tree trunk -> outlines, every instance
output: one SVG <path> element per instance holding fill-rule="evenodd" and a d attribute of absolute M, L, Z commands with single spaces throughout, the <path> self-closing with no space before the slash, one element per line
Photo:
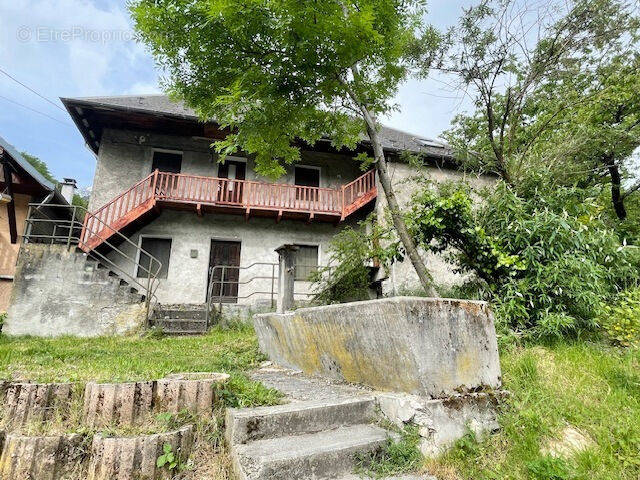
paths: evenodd
<path fill-rule="evenodd" d="M 608 155 L 605 160 L 611 179 L 611 191 L 613 207 L 618 219 L 622 221 L 626 219 L 627 215 L 626 209 L 624 203 L 624 196 L 622 195 L 621 186 L 622 181 L 619 169 L 612 157 Z"/>
<path fill-rule="evenodd" d="M 389 175 L 383 148 L 378 135 L 376 121 L 373 116 L 366 107 L 361 105 L 360 107 L 367 126 L 367 133 L 372 143 L 377 172 L 387 200 L 394 226 L 419 278 L 421 284 L 427 294 L 431 296 L 438 296 L 432 284 L 432 278 L 427 269 L 423 260 L 420 256 L 416 245 L 408 230 L 395 195 Z"/>

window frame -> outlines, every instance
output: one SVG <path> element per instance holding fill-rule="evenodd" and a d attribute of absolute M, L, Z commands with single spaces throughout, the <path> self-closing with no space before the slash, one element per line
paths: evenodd
<path fill-rule="evenodd" d="M 145 272 L 144 276 L 139 276 L 140 270 L 140 261 L 142 250 L 142 244 L 144 239 L 151 239 L 168 240 L 170 241 L 169 256 L 169 261 L 167 265 L 167 277 L 157 276 L 156 279 L 165 280 L 168 278 L 169 268 L 170 263 L 172 254 L 173 246 L 173 240 L 172 236 L 168 235 L 144 234 L 140 234 L 138 240 L 138 249 L 136 255 L 136 268 L 135 277 L 144 279 L 149 278 Z"/>
<path fill-rule="evenodd" d="M 294 246 L 299 247 L 307 247 L 316 248 L 317 254 L 315 270 L 316 272 L 320 268 L 321 248 L 321 244 L 311 243 L 293 243 Z M 308 275 L 303 278 L 298 278 L 297 268 L 296 268 L 294 272 L 294 281 L 303 282 L 309 282 L 309 276 L 314 272 L 309 271 Z M 305 265 L 304 267 L 311 269 L 315 267 Z M 297 267 L 297 262 L 294 265 L 294 267 Z"/>
<path fill-rule="evenodd" d="M 299 186 L 306 186 L 304 185 L 300 185 L 296 183 L 296 169 L 300 168 L 301 169 L 314 170 L 318 172 L 318 186 L 316 187 L 311 187 L 314 188 L 322 188 L 322 167 L 318 166 L 310 165 L 294 165 L 293 180 L 294 185 Z"/>

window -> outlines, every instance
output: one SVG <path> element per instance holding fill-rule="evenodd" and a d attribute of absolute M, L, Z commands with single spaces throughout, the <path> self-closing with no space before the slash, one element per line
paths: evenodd
<path fill-rule="evenodd" d="M 151 172 L 155 171 L 156 169 L 162 172 L 176 173 L 180 173 L 181 169 L 182 157 L 182 153 L 176 153 L 160 151 L 154 151 Z"/>
<path fill-rule="evenodd" d="M 297 245 L 299 249 L 296 253 L 295 262 L 295 271 L 294 280 L 308 281 L 310 275 L 318 269 L 318 256 L 319 250 L 318 246 Z"/>
<path fill-rule="evenodd" d="M 150 267 L 150 257 L 144 253 L 147 252 L 161 262 L 162 265 L 156 277 L 166 279 L 167 277 L 172 241 L 172 239 L 146 237 L 142 237 L 140 246 L 144 252 L 140 252 L 139 264 L 137 274 L 137 278 L 148 278 Z M 152 266 L 155 270 L 158 267 L 155 261 Z M 151 274 L 155 273 L 153 270 Z"/>

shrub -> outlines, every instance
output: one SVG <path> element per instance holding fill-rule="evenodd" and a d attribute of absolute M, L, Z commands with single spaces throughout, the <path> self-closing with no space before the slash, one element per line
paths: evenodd
<path fill-rule="evenodd" d="M 497 315 L 503 326 L 535 336 L 562 336 L 584 330 L 593 330 L 604 305 L 621 291 L 636 284 L 640 277 L 640 249 L 624 247 L 616 234 L 602 219 L 603 209 L 589 191 L 572 187 L 557 188 L 551 191 L 543 185 L 529 190 L 526 197 L 520 196 L 506 184 L 500 182 L 495 189 L 484 196 L 484 202 L 474 210 L 471 194 L 464 185 L 454 184 L 439 186 L 428 185 L 414 197 L 408 216 L 408 223 L 413 235 L 424 249 L 436 253 L 451 251 L 449 258 L 461 272 L 472 272 L 480 282 L 485 284 L 493 299 Z"/>
<path fill-rule="evenodd" d="M 602 313 L 599 319 L 599 322 L 603 329 L 605 334 L 612 343 L 619 346 L 628 347 L 640 343 L 640 288 L 635 288 L 621 293 L 618 297 L 616 301 L 609 305 L 606 304 L 602 306 Z"/>

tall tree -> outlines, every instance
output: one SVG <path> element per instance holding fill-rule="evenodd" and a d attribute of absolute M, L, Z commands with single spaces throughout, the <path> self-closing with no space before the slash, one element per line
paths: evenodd
<path fill-rule="evenodd" d="M 39 158 L 26 152 L 21 152 L 21 155 L 41 174 L 44 178 L 55 184 L 59 183 L 58 182 L 50 171 L 47 164 Z"/>
<path fill-rule="evenodd" d="M 465 12 L 457 28 L 448 34 L 448 49 L 437 66 L 457 76 L 461 87 L 474 99 L 476 109 L 472 113 L 458 116 L 446 136 L 468 165 L 475 164 L 496 173 L 514 187 L 538 160 L 556 163 L 548 166 L 577 171 L 575 159 L 580 156 L 583 167 L 587 156 L 599 162 L 611 181 L 614 205 L 621 219 L 625 217 L 615 199 L 621 184 L 620 166 L 622 161 L 638 143 L 635 135 L 637 107 L 633 92 L 637 78 L 638 16 L 633 2 L 622 0 L 574 0 L 564 3 L 547 3 L 540 7 L 521 0 L 484 0 Z M 617 105 L 614 98 L 624 83 L 625 93 Z M 576 151 L 578 133 L 584 133 L 581 151 Z M 612 142 L 615 138 L 620 139 L 623 129 L 627 129 L 624 144 Z M 626 74 L 616 70 L 622 66 Z"/>
<path fill-rule="evenodd" d="M 376 169 L 398 234 L 425 290 L 432 293 L 430 276 L 403 219 L 391 182 L 379 133 L 378 117 L 393 109 L 392 100 L 399 84 L 410 74 L 410 55 L 432 51 L 438 39 L 437 34 L 422 23 L 424 4 L 421 0 L 133 0 L 131 8 L 137 31 L 167 74 L 166 86 L 169 91 L 195 109 L 202 119 L 214 119 L 233 133 L 215 144 L 219 153 L 228 154 L 241 150 L 256 156 L 256 173 L 275 178 L 285 173 L 284 166 L 300 159 L 299 140 L 311 144 L 328 137 L 336 147 L 354 147 L 364 132 L 371 143 Z"/>

